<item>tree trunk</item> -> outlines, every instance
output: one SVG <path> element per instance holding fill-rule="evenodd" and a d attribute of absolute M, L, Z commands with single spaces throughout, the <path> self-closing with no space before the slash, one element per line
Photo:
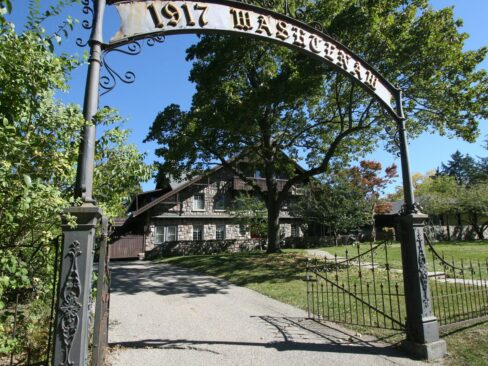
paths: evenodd
<path fill-rule="evenodd" d="M 448 241 L 451 241 L 450 225 L 449 222 L 449 214 L 446 215 L 446 219 L 447 235 Z"/>
<path fill-rule="evenodd" d="M 267 253 L 275 253 L 281 251 L 280 244 L 279 225 L 279 221 L 280 205 L 275 201 L 271 202 L 268 202 L 268 240 Z"/>
<path fill-rule="evenodd" d="M 475 232 L 480 240 L 484 240 L 484 229 L 483 225 L 479 225 L 478 222 L 478 216 L 476 212 L 473 212 L 469 214 L 469 217 L 471 222 L 472 228 Z"/>
<path fill-rule="evenodd" d="M 458 225 L 460 232 L 458 236 L 459 241 L 460 240 L 463 240 L 463 227 L 461 218 L 461 214 L 459 213 L 457 213 L 457 219 Z"/>

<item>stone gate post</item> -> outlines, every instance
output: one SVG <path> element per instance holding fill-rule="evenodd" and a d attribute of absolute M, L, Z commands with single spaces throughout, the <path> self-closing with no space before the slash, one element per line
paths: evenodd
<path fill-rule="evenodd" d="M 93 197 L 93 182 L 96 133 L 96 126 L 90 123 L 98 110 L 102 44 L 102 23 L 106 0 L 93 0 L 93 9 L 88 9 L 93 15 L 92 30 L 89 41 L 90 49 L 90 54 L 84 101 L 83 114 L 87 123 L 84 128 L 81 141 L 78 162 L 75 189 L 75 196 L 81 199 L 82 203 L 81 207 L 71 207 L 65 211 L 76 218 L 76 224 L 71 226 L 64 222 L 62 227 L 63 231 L 63 244 L 56 310 L 56 315 L 54 332 L 55 336 L 52 363 L 56 366 L 87 366 L 88 358 L 89 324 L 89 307 L 91 303 L 91 281 L 93 266 L 93 253 L 95 238 L 95 230 L 102 213 L 101 209 L 96 206 L 96 202 Z M 89 1 L 83 3 L 88 8 Z"/>
<path fill-rule="evenodd" d="M 91 301 L 91 283 L 96 225 L 102 213 L 98 207 L 81 207 L 68 208 L 67 213 L 75 217 L 77 226 L 72 227 L 65 222 L 63 226 L 63 237 L 62 264 L 59 278 L 58 291 L 58 298 L 56 311 L 53 365 L 68 365 L 79 366 L 87 364 L 88 356 L 89 308 Z"/>
<path fill-rule="evenodd" d="M 405 291 L 407 339 L 402 344 L 409 353 L 421 358 L 431 360 L 443 357 L 447 353 L 445 341 L 439 339 L 439 328 L 438 321 L 433 312 L 424 243 L 424 226 L 428 216 L 420 213 L 410 213 L 400 217 L 399 227 L 400 231 L 404 286 Z"/>
<path fill-rule="evenodd" d="M 405 206 L 404 211 L 399 220 L 402 261 L 406 310 L 406 330 L 407 336 L 403 346 L 409 353 L 421 358 L 431 360 L 443 357 L 446 353 L 446 342 L 439 339 L 439 324 L 433 312 L 428 276 L 426 256 L 424 244 L 424 226 L 428 216 L 418 212 L 414 203 L 413 187 L 410 170 L 405 123 L 404 118 L 398 121 L 399 136 Z"/>

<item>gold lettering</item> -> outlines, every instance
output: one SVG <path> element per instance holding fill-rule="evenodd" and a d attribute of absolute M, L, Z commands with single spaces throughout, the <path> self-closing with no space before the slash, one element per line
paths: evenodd
<path fill-rule="evenodd" d="M 369 86 L 374 90 L 376 89 L 377 80 L 378 80 L 376 76 L 370 71 L 368 71 L 370 70 L 366 71 L 366 77 L 365 84 Z"/>
<path fill-rule="evenodd" d="M 283 21 L 278 21 L 276 26 L 277 28 L 276 37 L 282 40 L 285 40 L 289 38 L 289 33 L 287 29 L 287 23 Z"/>
<path fill-rule="evenodd" d="M 337 55 L 337 64 L 346 70 L 348 69 L 348 65 L 350 57 L 350 56 L 346 54 L 343 50 L 338 50 Z"/>
<path fill-rule="evenodd" d="M 333 54 L 336 49 L 335 45 L 329 42 L 325 42 L 325 57 L 330 60 L 334 60 Z"/>
<path fill-rule="evenodd" d="M 269 25 L 266 19 L 263 15 L 259 15 L 257 21 L 258 19 L 258 24 L 259 24 L 257 29 L 256 32 L 260 34 L 263 33 L 263 29 L 267 34 L 269 36 L 273 35 L 272 34 L 271 29 L 270 31 Z"/>
<path fill-rule="evenodd" d="M 182 7 L 185 17 L 187 26 L 193 26 L 196 24 L 195 22 L 188 6 L 189 5 L 185 3 L 180 6 Z"/>
<path fill-rule="evenodd" d="M 294 39 L 293 44 L 297 45 L 301 47 L 305 47 L 305 33 L 303 30 L 296 27 L 292 27 L 293 37 Z"/>
<path fill-rule="evenodd" d="M 322 48 L 321 46 L 322 40 L 318 37 L 314 35 L 311 35 L 310 40 L 310 44 L 309 44 L 311 51 L 318 54 L 318 53 L 322 52 Z"/>
<path fill-rule="evenodd" d="M 356 61 L 354 65 L 353 75 L 354 74 L 355 74 L 357 78 L 361 81 L 362 80 L 361 69 L 361 65 L 359 61 Z"/>
<path fill-rule="evenodd" d="M 206 14 L 208 9 L 207 5 L 204 5 L 197 3 L 194 7 L 195 10 L 199 10 L 202 11 L 202 12 L 199 18 L 199 24 L 202 28 L 203 27 L 208 24 L 208 22 L 206 18 Z"/>
<path fill-rule="evenodd" d="M 154 5 L 155 4 L 150 4 L 146 7 L 149 11 L 152 19 L 156 28 L 163 28 L 164 26 L 163 21 L 159 13 L 156 9 Z"/>
<path fill-rule="evenodd" d="M 234 26 L 234 28 L 241 30 L 247 31 L 252 29 L 253 28 L 251 25 L 249 12 L 241 10 L 231 9 L 230 12 L 233 16 Z"/>
<path fill-rule="evenodd" d="M 169 19 L 168 25 L 175 26 L 177 25 L 181 17 L 181 14 L 179 9 L 172 2 L 168 2 L 162 9 L 162 15 Z"/>

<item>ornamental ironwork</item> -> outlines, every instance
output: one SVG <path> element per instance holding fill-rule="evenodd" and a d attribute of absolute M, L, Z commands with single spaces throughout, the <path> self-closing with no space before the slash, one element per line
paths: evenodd
<path fill-rule="evenodd" d="M 422 230 L 416 229 L 417 239 L 416 237 L 418 252 L 418 267 L 420 283 L 422 288 L 422 302 L 425 309 L 430 309 L 428 287 L 428 275 L 426 263 L 426 257 L 424 251 L 423 239 Z"/>
<path fill-rule="evenodd" d="M 78 270 L 78 256 L 82 254 L 80 248 L 80 244 L 78 241 L 74 241 L 70 246 L 67 256 L 71 262 L 70 268 L 65 285 L 62 290 L 62 302 L 60 308 L 60 315 L 61 337 L 64 354 L 62 365 L 67 366 L 75 365 L 70 359 L 70 353 L 73 341 L 77 331 L 79 323 L 79 312 L 82 306 L 80 301 L 81 289 L 81 285 L 80 276 Z"/>
<path fill-rule="evenodd" d="M 135 81 L 136 77 L 135 73 L 132 71 L 127 71 L 123 74 L 118 72 L 108 63 L 107 56 L 112 53 L 118 53 L 133 56 L 140 54 L 142 52 L 142 48 L 144 44 L 152 48 L 156 44 L 164 43 L 165 39 L 165 35 L 152 35 L 144 40 L 135 40 L 130 43 L 118 48 L 111 48 L 103 52 L 102 62 L 107 74 L 102 76 L 99 84 L 101 89 L 104 90 L 99 94 L 102 96 L 113 90 L 117 86 L 117 80 L 126 84 L 131 84 Z"/>
<path fill-rule="evenodd" d="M 396 120 L 403 119 L 403 115 L 400 91 L 364 60 L 330 35 L 325 33 L 323 28 L 318 28 L 299 20 L 305 16 L 298 11 L 293 18 L 287 14 L 277 13 L 272 10 L 243 2 L 225 0 L 193 1 L 174 0 L 170 1 L 157 0 L 151 1 L 113 1 L 109 2 L 117 9 L 120 19 L 120 27 L 108 43 L 100 43 L 105 53 L 116 51 L 130 55 L 140 54 L 141 48 L 140 40 L 147 39 L 149 46 L 164 40 L 163 35 L 190 33 L 199 34 L 215 33 L 220 34 L 237 34 L 266 40 L 298 51 L 326 63 L 356 82 L 377 99 Z M 104 94 L 114 89 L 117 82 L 132 83 L 135 79 L 135 72 L 118 73 L 109 66 L 106 70 L 107 74 L 100 80 Z M 289 7 L 285 2 L 286 12 L 290 13 Z"/>
<path fill-rule="evenodd" d="M 82 7 L 82 11 L 87 17 L 88 15 L 88 19 L 84 19 L 81 24 L 82 24 L 82 27 L 86 30 L 91 30 L 93 27 L 93 20 L 91 20 L 93 17 L 94 12 L 92 4 L 92 0 L 81 0 Z M 80 47 L 84 47 L 88 45 L 88 40 L 85 41 L 80 37 L 76 39 L 76 44 Z"/>

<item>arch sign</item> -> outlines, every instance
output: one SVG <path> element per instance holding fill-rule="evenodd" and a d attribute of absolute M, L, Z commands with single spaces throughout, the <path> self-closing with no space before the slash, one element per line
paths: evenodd
<path fill-rule="evenodd" d="M 100 77 L 102 65 L 112 77 L 117 77 L 126 83 L 134 81 L 134 73 L 127 72 L 124 79 L 105 63 L 102 55 L 112 51 L 135 55 L 141 50 L 138 40 L 147 39 L 147 44 L 152 45 L 162 40 L 164 35 L 188 33 L 215 33 L 244 35 L 261 39 L 294 49 L 329 65 L 361 86 L 377 100 L 397 122 L 401 159 L 405 206 L 400 223 L 402 230 L 402 253 L 407 321 L 407 330 L 408 347 L 416 354 L 429 359 L 442 356 L 445 352 L 445 343 L 439 342 L 438 321 L 433 315 L 430 301 L 423 242 L 423 215 L 418 215 L 415 207 L 409 163 L 405 122 L 402 109 L 401 91 L 390 83 L 370 65 L 349 49 L 328 35 L 301 21 L 265 8 L 230 0 L 181 1 L 176 0 L 81 0 L 84 14 L 93 14 L 92 23 L 85 20 L 82 24 L 85 29 L 92 29 L 89 40 L 90 54 L 86 82 L 83 114 L 86 121 L 92 121 L 99 108 L 100 89 L 113 90 L 106 85 L 107 76 Z M 52 365 L 85 366 L 88 355 L 91 281 L 96 228 L 102 213 L 93 197 L 93 183 L 96 136 L 96 123 L 87 123 L 83 129 L 77 168 L 75 195 L 82 201 L 83 205 L 69 208 L 67 212 L 76 218 L 76 226 L 63 225 L 63 250 L 59 277 Z M 103 291 L 99 291 L 95 321 L 94 348 L 97 352 L 93 365 L 102 364 L 106 337 L 101 319 L 107 319 L 98 309 Z M 120 28 L 107 44 L 103 39 L 103 15 L 107 4 L 116 7 L 120 17 Z M 99 276 L 99 289 L 103 288 L 103 276 Z M 105 273 L 102 259 L 99 273 Z M 77 45 L 87 45 L 79 39 Z"/>
<path fill-rule="evenodd" d="M 377 98 L 396 120 L 403 118 L 400 91 L 392 85 L 366 62 L 346 47 L 331 37 L 304 23 L 284 15 L 259 7 L 243 3 L 223 0 L 215 1 L 155 1 L 111 1 L 118 11 L 121 21 L 120 29 L 110 40 L 107 48 L 113 48 L 135 40 L 161 34 L 196 33 L 236 33 L 265 39 L 305 53 L 332 66 L 356 81 Z"/>

